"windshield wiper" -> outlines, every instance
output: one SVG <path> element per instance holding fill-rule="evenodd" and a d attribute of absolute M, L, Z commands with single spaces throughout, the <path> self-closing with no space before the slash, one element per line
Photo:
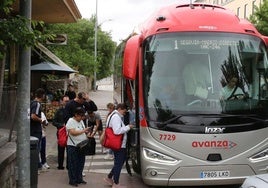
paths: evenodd
<path fill-rule="evenodd" d="M 253 115 L 248 115 L 250 116 L 245 115 L 241 115 L 241 117 L 247 118 L 258 121 L 267 122 L 268 122 L 268 120 L 266 119 L 262 119 Z"/>
<path fill-rule="evenodd" d="M 184 116 L 182 115 L 178 115 L 174 117 L 163 122 L 154 122 L 161 125 L 165 125 L 173 121 L 182 117 Z"/>
<path fill-rule="evenodd" d="M 179 114 L 181 115 L 176 115 L 176 116 L 163 122 L 156 122 L 158 121 L 154 122 L 161 125 L 165 125 L 172 122 L 173 121 L 182 118 L 180 117 L 191 116 L 196 116 L 194 117 L 200 116 L 198 117 L 203 116 L 201 117 L 209 115 L 209 116 L 212 114 L 182 114 L 184 115 Z"/>
<path fill-rule="evenodd" d="M 199 116 L 205 117 L 203 116 L 214 117 L 237 117 L 237 115 L 217 114 L 187 114 L 181 115 L 181 114 L 174 117 L 163 122 L 158 122 L 156 121 L 154 122 L 160 125 L 165 125 L 172 122 L 173 121 L 182 118 L 180 117 L 189 116 L 196 116 L 197 118 L 197 116 L 201 117 Z"/>

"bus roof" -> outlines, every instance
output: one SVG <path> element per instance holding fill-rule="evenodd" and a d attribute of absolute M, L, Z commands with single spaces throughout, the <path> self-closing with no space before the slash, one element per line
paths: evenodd
<path fill-rule="evenodd" d="M 255 35 L 262 36 L 251 23 L 244 19 L 238 18 L 233 12 L 222 7 L 208 4 L 201 4 L 195 3 L 193 4 L 188 4 L 178 5 L 174 4 L 167 7 L 164 7 L 157 11 L 146 21 L 141 25 L 141 34 L 142 38 L 146 38 L 149 36 L 159 33 L 168 32 L 192 31 L 196 31 L 203 32 L 201 31 L 222 32 L 230 32 L 250 34 Z"/>
<path fill-rule="evenodd" d="M 135 79 L 136 74 L 136 70 L 139 54 L 138 52 L 140 44 L 148 37 L 157 34 L 161 33 L 176 32 L 226 32 L 243 34 L 254 35 L 260 38 L 268 45 L 268 37 L 260 34 L 254 26 L 253 24 L 246 20 L 238 17 L 231 11 L 219 6 L 207 4 L 193 3 L 195 4 L 182 4 L 178 5 L 176 4 L 164 7 L 157 11 L 151 16 L 141 25 L 140 29 L 140 33 L 131 37 L 127 40 L 125 49 L 124 54 L 123 74 L 126 78 L 131 79 Z"/>

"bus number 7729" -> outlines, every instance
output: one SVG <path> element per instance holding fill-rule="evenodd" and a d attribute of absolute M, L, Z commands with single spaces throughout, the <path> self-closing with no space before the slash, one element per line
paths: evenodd
<path fill-rule="evenodd" d="M 176 135 L 172 134 L 159 134 L 159 139 L 163 141 L 172 141 L 176 140 Z"/>

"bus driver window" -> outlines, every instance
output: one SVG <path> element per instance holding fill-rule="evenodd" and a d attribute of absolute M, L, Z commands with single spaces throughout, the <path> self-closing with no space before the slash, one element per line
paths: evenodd
<path fill-rule="evenodd" d="M 183 75 L 185 90 L 186 95 L 191 96 L 193 96 L 193 98 L 207 99 L 208 93 L 208 89 L 210 86 L 210 80 L 209 76 L 210 74 L 208 66 L 207 66 L 202 62 L 196 61 L 198 60 L 194 60 L 188 64 L 186 64 L 184 69 L 183 71 Z"/>
<path fill-rule="evenodd" d="M 226 81 L 228 81 L 227 85 L 222 88 L 221 95 L 221 100 L 228 100 L 239 99 L 243 99 L 244 97 L 244 93 L 240 87 L 238 85 L 238 78 L 234 76 L 230 76 L 228 80 Z"/>

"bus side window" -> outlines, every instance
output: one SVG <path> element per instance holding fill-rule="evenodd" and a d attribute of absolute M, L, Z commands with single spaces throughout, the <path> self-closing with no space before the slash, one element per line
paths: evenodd
<path fill-rule="evenodd" d="M 260 94 L 261 98 L 266 99 L 268 99 L 268 78 L 265 76 L 264 75 L 261 79 L 261 84 L 260 82 L 261 85 L 260 90 Z"/>

